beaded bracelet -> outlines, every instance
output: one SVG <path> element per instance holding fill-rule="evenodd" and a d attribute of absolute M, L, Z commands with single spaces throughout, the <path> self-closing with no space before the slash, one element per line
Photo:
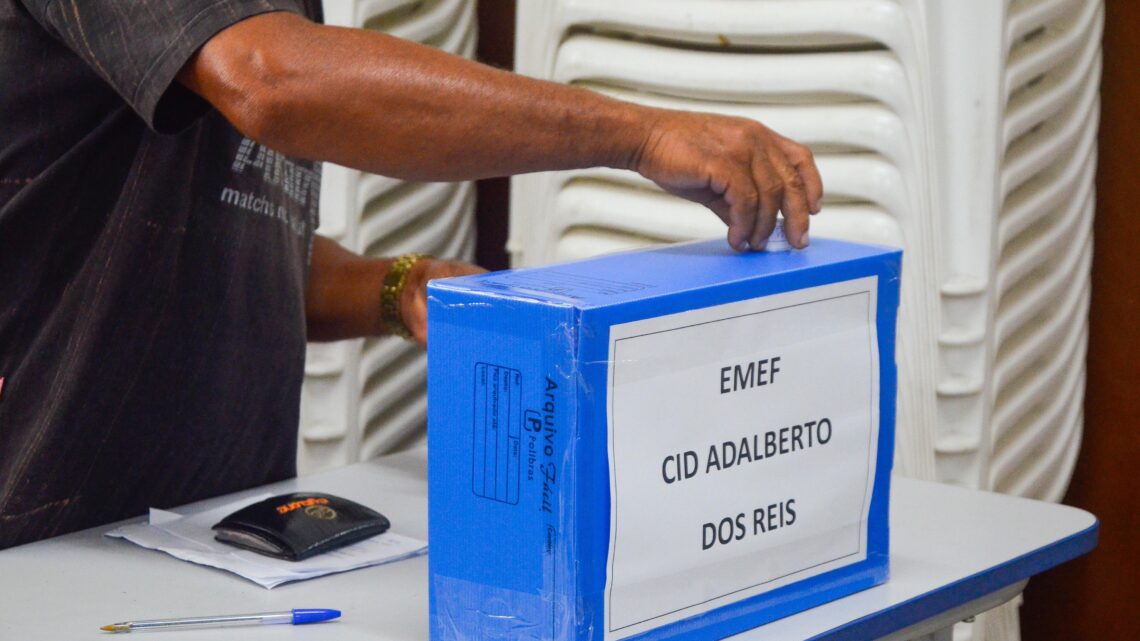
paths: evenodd
<path fill-rule="evenodd" d="M 381 325 L 387 333 L 409 339 L 412 335 L 402 318 L 400 301 L 411 269 L 417 262 L 430 256 L 417 253 L 408 253 L 395 258 L 385 276 L 381 292 L 380 309 Z"/>

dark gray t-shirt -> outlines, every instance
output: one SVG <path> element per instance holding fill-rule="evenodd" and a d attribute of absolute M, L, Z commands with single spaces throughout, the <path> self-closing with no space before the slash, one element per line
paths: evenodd
<path fill-rule="evenodd" d="M 287 157 L 243 137 L 207 104 L 174 81 L 179 68 L 214 34 L 248 16 L 283 9 L 319 19 L 319 0 L 0 0 L 0 548 L 143 513 L 148 506 L 164 507 L 293 476 L 305 337 L 303 296 L 318 204 L 319 166 Z"/>

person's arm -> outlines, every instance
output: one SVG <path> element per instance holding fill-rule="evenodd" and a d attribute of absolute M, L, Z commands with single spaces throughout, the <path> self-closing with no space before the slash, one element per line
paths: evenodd
<path fill-rule="evenodd" d="M 365 258 L 349 251 L 330 239 L 316 235 L 310 265 L 310 275 L 305 298 L 308 340 L 327 341 L 385 334 L 381 319 L 381 288 L 394 260 Z M 418 343 L 426 345 L 426 285 L 428 280 L 484 272 L 482 268 L 459 261 L 425 258 L 416 262 L 410 269 L 399 305 L 403 322 Z"/>
<path fill-rule="evenodd" d="M 748 119 L 649 108 L 614 100 L 583 89 L 529 78 L 486 66 L 418 44 L 368 31 L 319 25 L 293 14 L 279 12 L 259 15 L 234 24 L 210 39 L 180 73 L 179 80 L 213 105 L 244 134 L 279 151 L 305 158 L 327 160 L 375 173 L 411 180 L 464 180 L 537 171 L 602 166 L 636 170 L 671 192 L 708 206 L 729 225 L 728 240 L 735 249 L 762 248 L 774 226 L 777 211 L 784 211 L 788 239 L 796 248 L 807 244 L 808 214 L 818 211 L 823 187 L 809 150 Z"/>

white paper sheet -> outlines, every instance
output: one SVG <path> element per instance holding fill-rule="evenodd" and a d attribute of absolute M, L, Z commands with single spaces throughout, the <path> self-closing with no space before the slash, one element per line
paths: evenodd
<path fill-rule="evenodd" d="M 185 515 L 151 508 L 148 522 L 123 526 L 106 533 L 106 536 L 125 539 L 143 547 L 161 551 L 183 560 L 228 571 L 268 588 L 286 583 L 409 558 L 427 552 L 427 542 L 390 532 L 298 562 L 276 559 L 240 549 L 215 541 L 212 526 L 229 513 L 272 496 L 268 493 L 246 498 L 200 513 Z"/>
<path fill-rule="evenodd" d="M 611 327 L 609 410 L 611 521 L 606 610 L 606 640 L 624 638 L 865 559 L 866 531 L 878 436 L 878 353 L 875 329 L 877 279 L 862 278 L 617 325 Z"/>

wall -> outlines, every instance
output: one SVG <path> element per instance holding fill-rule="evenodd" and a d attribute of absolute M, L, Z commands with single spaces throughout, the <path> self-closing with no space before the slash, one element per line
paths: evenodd
<path fill-rule="evenodd" d="M 476 221 L 478 232 L 476 252 L 476 263 L 492 270 L 508 268 L 509 262 L 506 247 L 508 231 L 509 199 L 509 179 L 505 177 L 477 181 Z M 515 2 L 511 0 L 480 0 L 478 4 L 478 21 L 479 35 L 476 58 L 488 64 L 507 69 L 513 68 L 515 24 Z"/>
<path fill-rule="evenodd" d="M 1021 616 L 1024 641 L 1140 640 L 1140 513 L 1134 503 L 1140 494 L 1140 328 L 1140 183 L 1136 158 L 1140 135 L 1140 82 L 1136 81 L 1140 62 L 1140 41 L 1134 36 L 1140 25 L 1140 4 L 1132 0 L 1107 0 L 1104 45 L 1104 65 L 1097 187 L 1085 418 L 1082 449 L 1065 502 L 1091 511 L 1101 519 L 1101 542 L 1096 552 L 1030 582 Z"/>

